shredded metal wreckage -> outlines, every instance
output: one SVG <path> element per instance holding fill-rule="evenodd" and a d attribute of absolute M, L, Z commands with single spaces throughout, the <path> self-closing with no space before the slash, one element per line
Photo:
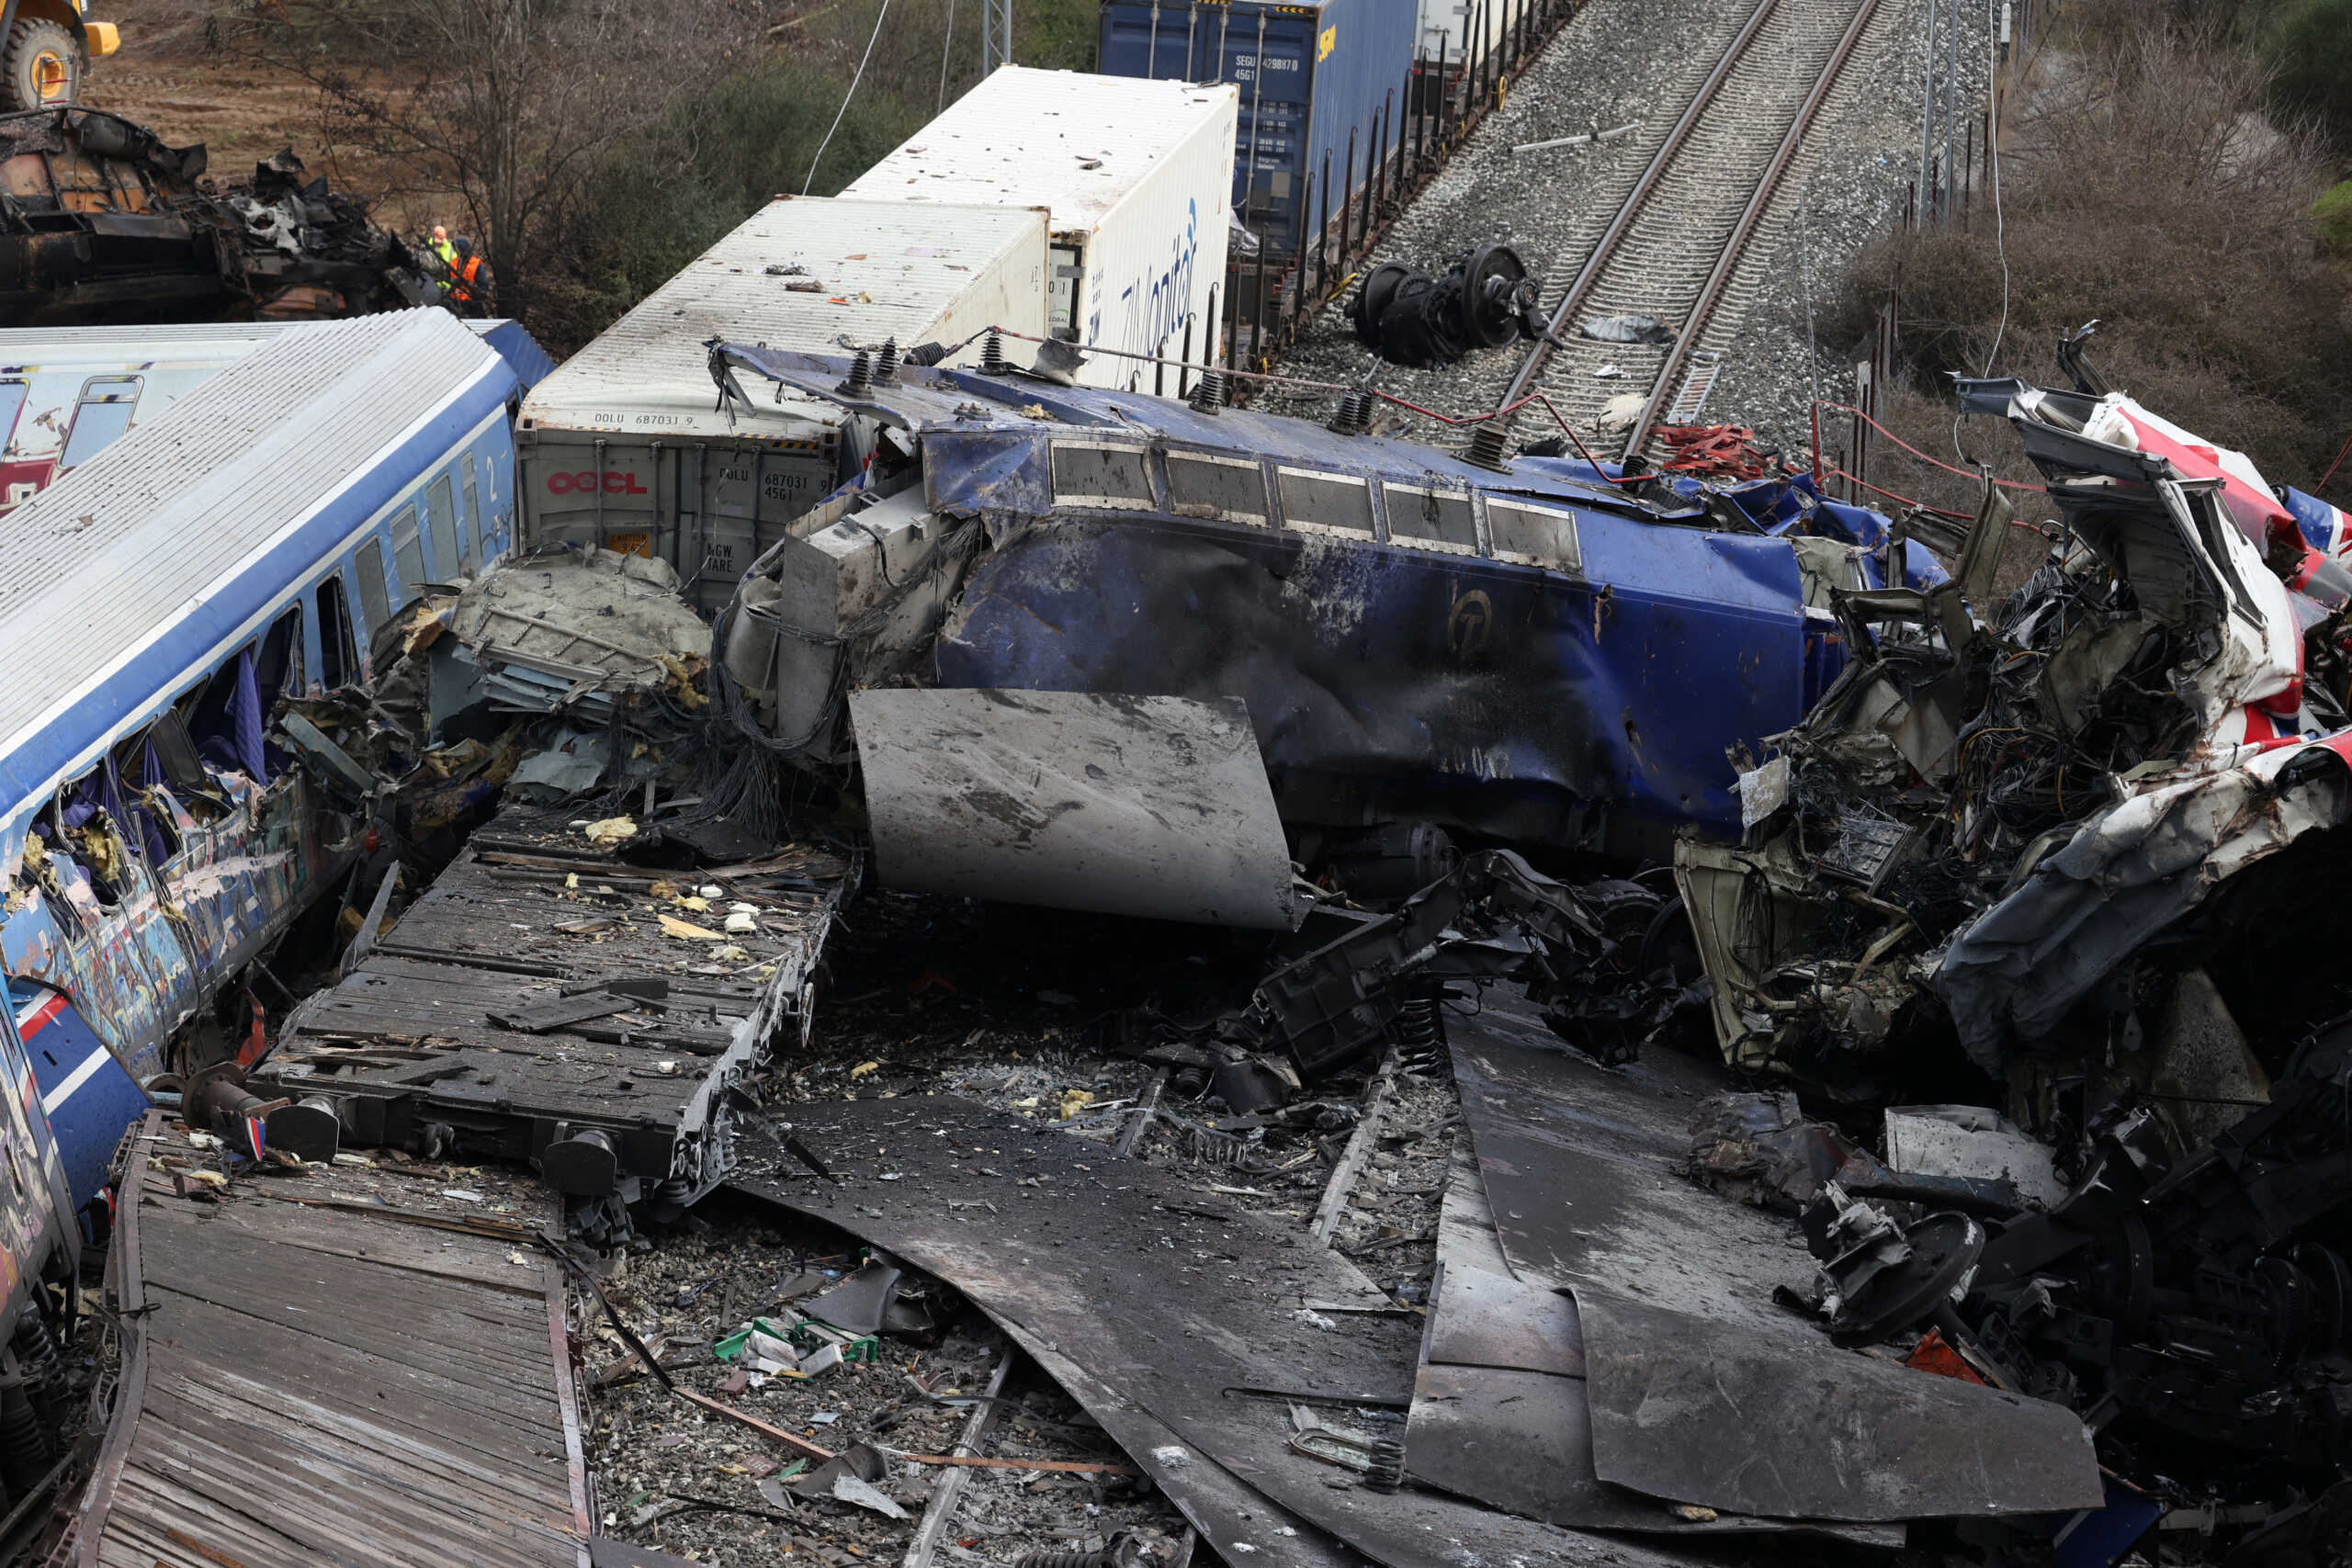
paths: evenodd
<path fill-rule="evenodd" d="M 115 1415 L 83 1542 L 179 1562 L 300 1561 L 316 1515 L 396 1490 L 417 1540 L 462 1540 L 502 1519 L 501 1562 L 846 1560 L 1180 1567 L 1200 1556 L 1333 1568 L 1903 1561 L 2104 1567 L 2126 1557 L 2256 1565 L 2335 1562 L 2349 1548 L 2352 1029 L 2325 974 L 2281 976 L 2246 912 L 2325 885 L 2345 795 L 2339 621 L 2352 522 L 2103 390 L 1972 385 L 1971 406 L 2010 415 L 2049 477 L 2063 525 L 2049 563 L 1993 605 L 2015 526 L 1996 498 L 1964 536 L 1827 502 L 1802 477 L 1619 476 L 1555 457 L 1476 462 L 1340 427 L 1064 386 L 1044 374 L 914 368 L 718 345 L 713 374 L 748 419 L 747 373 L 843 408 L 857 478 L 791 529 L 706 627 L 665 565 L 597 551 L 515 558 L 396 621 L 373 687 L 310 699 L 279 721 L 328 787 L 403 803 L 405 841 L 454 861 L 406 910 L 352 910 L 356 939 L 247 1073 L 190 1083 L 183 1118 L 227 1150 L 149 1121 L 108 1301 L 125 1341 L 196 1391 Z M 376 1346 L 255 1288 L 257 1258 L 193 1242 L 211 1224 L 345 1258 L 463 1282 L 439 1294 L 396 1271 L 384 1311 L 495 1316 L 496 1410 L 468 1401 L 458 1332 L 402 1353 L 414 1397 L 353 1413 L 301 1364 Z M 193 1424 L 249 1421 L 310 1491 L 255 1501 L 181 1473 Z M 254 1361 L 147 1326 L 149 1301 L 285 1316 L 286 1356 Z M 481 1417 L 511 1455 L 512 1506 L 435 1483 Z M 457 1162 L 530 1163 L 566 1201 L 567 1243 L 548 1207 Z M 294 1427 L 205 1403 L 232 1384 Z M 869 851 L 885 894 L 843 912 Z M 402 1226 L 470 1238 L 427 1251 Z"/>
<path fill-rule="evenodd" d="M 251 179 L 220 190 L 207 180 L 204 147 L 169 148 L 146 128 L 106 112 L 69 106 L 0 115 L 0 326 L 96 325 L 163 321 L 333 318 L 439 302 L 429 267 L 395 236 L 371 223 L 363 202 L 331 190 L 323 178 L 304 181 L 302 164 L 288 150 L 256 164 Z"/>

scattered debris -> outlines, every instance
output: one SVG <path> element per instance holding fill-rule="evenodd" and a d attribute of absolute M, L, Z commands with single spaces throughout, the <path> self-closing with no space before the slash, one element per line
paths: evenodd
<path fill-rule="evenodd" d="M 432 270 L 396 236 L 372 223 L 365 205 L 311 178 L 289 150 L 257 163 L 251 179 L 223 191 L 205 181 L 206 150 L 167 148 L 149 130 L 113 114 L 68 105 L 0 115 L 0 162 L 7 168 L 11 201 L 0 223 L 0 245 L 13 286 L 0 290 L 0 325 L 93 325 L 158 319 L 231 320 L 341 317 L 440 302 Z"/>
<path fill-rule="evenodd" d="M 1378 264 L 1365 274 L 1353 305 L 1353 323 L 1359 341 L 1385 360 L 1409 367 L 1447 366 L 1477 349 L 1500 347 L 1523 339 L 1542 341 L 1549 331 L 1538 303 L 1540 283 L 1528 275 L 1519 254 L 1506 244 L 1491 243 L 1476 247 L 1452 261 L 1438 277 L 1395 262 Z"/>

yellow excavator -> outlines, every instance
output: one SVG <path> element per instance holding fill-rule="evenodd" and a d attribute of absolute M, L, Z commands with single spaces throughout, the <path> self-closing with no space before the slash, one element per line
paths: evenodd
<path fill-rule="evenodd" d="M 120 42 L 117 26 L 86 18 L 85 0 L 0 0 L 0 112 L 37 108 L 49 104 L 79 100 L 91 60 L 114 53 Z"/>

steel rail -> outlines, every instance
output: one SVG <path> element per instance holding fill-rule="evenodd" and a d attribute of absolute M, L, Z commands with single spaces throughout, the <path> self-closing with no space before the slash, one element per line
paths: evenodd
<path fill-rule="evenodd" d="M 1676 121 L 1599 240 L 1550 319 L 1549 332 L 1555 336 L 1587 299 L 1664 173 L 1682 150 L 1691 131 L 1778 5 L 1778 0 L 1760 0 Z M 1507 409 L 1523 400 L 1549 359 L 1550 344 L 1540 342 L 1533 345 L 1498 405 Z"/>
<path fill-rule="evenodd" d="M 1787 129 L 1764 175 L 1758 181 L 1707 278 L 1693 307 L 1674 339 L 1650 394 L 1629 432 L 1622 459 L 1629 460 L 1641 451 L 1694 341 L 1711 315 L 1777 188 L 1879 6 L 1879 0 L 1860 0 L 1841 38 Z"/>

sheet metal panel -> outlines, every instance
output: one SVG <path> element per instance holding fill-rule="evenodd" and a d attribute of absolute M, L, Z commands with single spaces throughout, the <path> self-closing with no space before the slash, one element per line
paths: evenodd
<path fill-rule="evenodd" d="M 1574 1290 L 1587 1368 L 1593 1460 L 1598 1479 L 1681 1503 L 1767 1517 L 1864 1521 L 2096 1508 L 2103 1495 L 2088 1430 L 2066 1407 L 1930 1375 L 1832 1346 L 1826 1335 L 1775 1304 L 1774 1287 L 1806 1285 L 1814 1265 L 1788 1223 L 1701 1189 L 1681 1177 L 1692 1104 L 1724 1083 L 1713 1065 L 1668 1052 L 1611 1070 L 1564 1051 L 1521 999 L 1498 987 L 1479 1016 L 1448 1021 L 1450 1055 L 1499 1246 L 1517 1279 Z"/>
<path fill-rule="evenodd" d="M 1018 886 L 1035 902 L 1065 908 L 1283 931 L 1297 925 L 1290 856 L 1245 705 L 1238 702 L 1053 692 L 880 689 L 851 694 L 851 709 L 882 880 L 896 887 L 984 897 Z"/>

